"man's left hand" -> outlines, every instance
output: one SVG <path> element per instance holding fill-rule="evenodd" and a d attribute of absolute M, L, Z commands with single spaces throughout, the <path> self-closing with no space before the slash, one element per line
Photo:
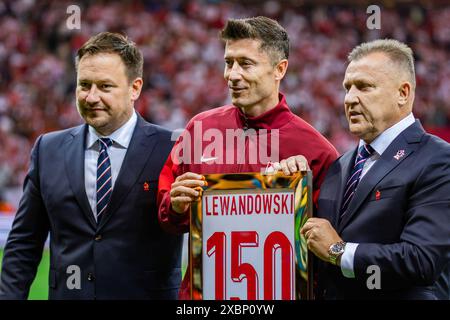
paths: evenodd
<path fill-rule="evenodd" d="M 336 231 L 331 225 L 329 221 L 325 219 L 311 217 L 307 221 L 300 231 L 305 237 L 307 241 L 308 249 L 312 251 L 317 257 L 324 261 L 329 262 L 329 255 L 328 250 L 332 244 L 342 240 L 339 236 Z"/>

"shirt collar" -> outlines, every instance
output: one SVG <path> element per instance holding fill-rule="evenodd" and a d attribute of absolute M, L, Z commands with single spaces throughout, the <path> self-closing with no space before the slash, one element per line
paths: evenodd
<path fill-rule="evenodd" d="M 118 129 L 111 134 L 109 138 L 113 140 L 115 146 L 119 146 L 126 149 L 128 147 L 137 122 L 137 117 L 136 112 L 133 112 L 132 115 L 128 121 Z M 87 143 L 87 148 L 91 149 L 95 146 L 98 139 L 104 137 L 97 132 L 92 126 L 88 126 Z"/>
<path fill-rule="evenodd" d="M 370 143 L 371 147 L 376 151 L 378 155 L 381 155 L 399 134 L 415 122 L 414 114 L 410 113 L 410 114 L 397 123 L 380 134 L 375 140 Z M 366 143 L 362 140 L 360 140 L 359 147 Z"/>
<path fill-rule="evenodd" d="M 242 127 L 257 129 L 278 129 L 287 124 L 291 119 L 294 115 L 290 110 L 287 104 L 285 97 L 282 93 L 279 93 L 279 103 L 273 108 L 258 116 L 254 117 L 250 117 L 245 115 L 240 108 L 236 107 L 238 120 L 241 123 Z"/>

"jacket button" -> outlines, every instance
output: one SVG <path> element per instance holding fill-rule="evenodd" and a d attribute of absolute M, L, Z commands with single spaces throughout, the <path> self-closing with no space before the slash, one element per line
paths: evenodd
<path fill-rule="evenodd" d="M 95 279 L 93 274 L 92 273 L 88 273 L 87 278 L 88 281 L 94 281 Z"/>
<path fill-rule="evenodd" d="M 102 236 L 100 235 L 96 235 L 94 239 L 95 241 L 99 241 L 102 240 Z"/>

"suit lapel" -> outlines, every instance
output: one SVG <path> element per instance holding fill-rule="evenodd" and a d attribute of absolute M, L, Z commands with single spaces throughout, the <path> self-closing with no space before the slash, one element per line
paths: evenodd
<path fill-rule="evenodd" d="M 65 167 L 70 186 L 82 210 L 92 227 L 95 228 L 96 222 L 86 194 L 84 174 L 85 154 L 85 138 L 87 130 L 87 126 L 85 125 L 76 128 L 65 142 L 63 147 L 65 155 Z"/>
<path fill-rule="evenodd" d="M 358 210 L 377 184 L 390 172 L 395 169 L 398 165 L 418 148 L 418 143 L 424 133 L 423 129 L 418 121 L 409 127 L 398 136 L 394 140 L 383 153 L 370 170 L 361 180 L 358 186 L 354 197 L 351 201 L 347 210 L 347 212 L 342 218 L 339 224 L 338 232 L 341 232 Z"/>
<path fill-rule="evenodd" d="M 155 129 L 140 116 L 138 115 L 137 123 L 127 151 L 124 159 L 116 182 L 115 183 L 111 197 L 110 203 L 100 223 L 99 228 L 102 228 L 109 220 L 114 213 L 119 207 L 138 179 L 148 159 L 157 143 L 157 139 L 151 139 L 150 136 L 156 133 Z"/>

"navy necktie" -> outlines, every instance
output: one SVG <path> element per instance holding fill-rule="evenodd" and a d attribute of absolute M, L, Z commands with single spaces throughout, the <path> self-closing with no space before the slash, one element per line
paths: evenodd
<path fill-rule="evenodd" d="M 345 214 L 348 207 L 356 191 L 364 165 L 368 158 L 373 154 L 374 150 L 369 144 L 365 144 L 359 148 L 357 158 L 346 185 L 341 207 L 340 216 L 341 217 Z"/>
<path fill-rule="evenodd" d="M 97 195 L 97 223 L 99 223 L 106 209 L 110 199 L 112 191 L 112 185 L 111 164 L 109 156 L 107 150 L 113 143 L 111 139 L 107 138 L 102 138 L 98 140 L 100 145 L 100 151 L 97 164 L 97 181 L 96 185 Z"/>

